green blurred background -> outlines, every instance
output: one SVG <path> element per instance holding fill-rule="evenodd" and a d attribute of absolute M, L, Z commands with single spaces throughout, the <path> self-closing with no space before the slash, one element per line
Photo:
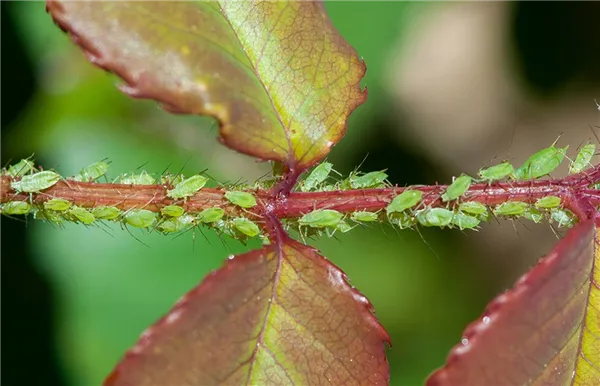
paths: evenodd
<path fill-rule="evenodd" d="M 600 97 L 600 40 L 594 32 L 600 3 L 501 3 L 491 10 L 484 4 L 377 2 L 334 2 L 326 4 L 333 22 L 367 62 L 368 101 L 352 115 L 348 134 L 329 157 L 339 171 L 347 174 L 369 154 L 360 168 L 365 171 L 387 169 L 391 182 L 401 184 L 446 182 L 459 171 L 473 172 L 495 157 L 514 156 L 517 139 L 538 148 L 548 145 L 539 138 L 554 138 L 559 133 L 543 125 L 549 118 L 583 134 L 575 138 L 591 136 L 586 124 L 600 124 L 592 99 Z M 98 385 L 144 329 L 170 309 L 174 302 L 220 265 L 227 255 L 257 247 L 198 233 L 172 237 L 123 230 L 116 226 L 67 226 L 60 228 L 43 223 L 2 218 L 2 372 L 4 385 Z M 116 78 L 91 66 L 50 19 L 40 2 L 2 2 L 2 164 L 34 154 L 41 165 L 71 176 L 90 163 L 106 158 L 111 161 L 110 176 L 140 168 L 159 174 L 166 169 L 191 173 L 208 168 L 210 174 L 222 181 L 249 180 L 262 176 L 270 168 L 221 147 L 216 140 L 217 128 L 209 119 L 168 115 L 151 102 L 130 100 L 115 89 Z M 487 226 L 480 232 L 467 235 L 453 231 L 399 232 L 383 227 L 356 229 L 348 235 L 315 242 L 325 255 L 339 265 L 375 306 L 377 316 L 389 331 L 394 345 L 389 351 L 393 385 L 420 385 L 431 371 L 442 365 L 450 348 L 459 341 L 464 327 L 482 313 L 487 301 L 506 288 L 553 244 L 547 224 L 539 229 L 506 223 Z M 498 103 L 498 109 L 511 109 L 511 123 L 487 132 L 468 132 L 467 152 L 429 142 L 433 135 L 420 135 L 433 128 L 422 104 L 402 79 L 428 79 L 428 74 L 410 72 L 422 43 L 432 50 L 426 62 L 443 75 L 452 56 L 452 44 L 420 37 L 436 36 L 438 25 L 462 27 L 484 14 L 495 22 L 465 29 L 465 45 L 473 44 L 472 50 L 503 59 L 482 61 L 491 68 L 481 82 L 474 78 L 453 92 L 444 87 L 444 75 L 430 92 L 431 99 L 445 91 L 447 100 L 437 106 L 452 105 L 457 93 L 468 94 L 497 73 L 510 74 L 497 82 L 504 84 L 509 78 L 514 95 Z M 449 115 L 440 114 L 435 130 L 454 136 L 453 128 L 461 125 Z M 584 116 L 569 101 L 585 105 Z M 467 40 L 474 35 L 480 39 L 480 47 Z M 493 83 L 489 95 L 496 95 Z M 526 121 L 530 128 L 519 128 Z"/>

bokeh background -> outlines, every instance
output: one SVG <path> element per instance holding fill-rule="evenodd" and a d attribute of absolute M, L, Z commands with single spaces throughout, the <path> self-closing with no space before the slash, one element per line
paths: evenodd
<path fill-rule="evenodd" d="M 479 168 L 506 158 L 520 163 L 531 153 L 549 145 L 562 133 L 561 144 L 571 144 L 572 155 L 583 141 L 593 138 L 592 127 L 600 124 L 600 114 L 593 98 L 600 100 L 600 40 L 596 29 L 600 3 L 534 2 L 476 3 L 332 2 L 326 4 L 334 24 L 367 62 L 368 101 L 352 115 L 347 136 L 328 157 L 340 172 L 347 173 L 363 161 L 362 171 L 387 169 L 393 184 L 446 183 L 461 172 L 476 173 Z M 4 385 L 98 385 L 144 329 L 169 310 L 173 303 L 221 264 L 227 255 L 257 247 L 198 233 L 172 237 L 108 226 L 52 226 L 44 223 L 2 218 L 2 373 Z M 143 168 L 158 175 L 166 169 L 194 173 L 207 168 L 219 181 L 255 180 L 270 168 L 222 147 L 216 141 L 217 128 L 210 119 L 168 115 L 151 102 L 130 100 L 115 89 L 116 78 L 88 64 L 81 53 L 52 22 L 40 2 L 2 2 L 2 165 L 35 154 L 38 162 L 65 175 L 75 174 L 82 167 L 107 157 L 111 162 L 110 176 Z M 393 385 L 420 385 L 431 371 L 442 365 L 450 348 L 459 341 L 466 324 L 480 316 L 487 302 L 506 289 L 558 240 L 550 226 L 496 221 L 469 235 L 456 231 L 397 232 L 387 227 L 358 228 L 346 236 L 314 242 L 374 304 L 377 316 L 389 331 L 394 345 L 389 351 Z"/>

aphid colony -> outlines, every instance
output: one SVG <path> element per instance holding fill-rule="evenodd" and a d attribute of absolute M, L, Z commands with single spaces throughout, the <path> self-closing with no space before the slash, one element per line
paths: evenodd
<path fill-rule="evenodd" d="M 58 225 L 66 221 L 89 225 L 98 220 L 119 222 L 135 228 L 155 229 L 165 233 L 181 232 L 202 225 L 213 228 L 220 232 L 241 240 L 259 236 L 263 241 L 267 241 L 260 228 L 254 221 L 244 217 L 228 217 L 221 207 L 208 208 L 197 214 L 186 213 L 183 207 L 178 205 L 169 205 L 161 208 L 160 213 L 141 208 L 123 211 L 115 207 L 99 206 L 89 209 L 73 205 L 67 200 L 60 198 L 52 198 L 39 205 L 32 205 L 32 202 L 20 201 L 8 202 L 2 205 L 2 213 L 6 215 L 23 215 L 33 212 L 34 218 L 47 220 Z M 26 159 L 8 168 L 4 173 L 20 179 L 12 181 L 11 188 L 20 193 L 39 193 L 53 186 L 61 180 L 61 176 L 52 171 L 36 171 L 32 160 Z M 164 177 L 161 183 L 167 183 L 174 188 L 167 190 L 167 197 L 177 200 L 185 200 L 197 193 L 207 184 L 208 178 L 202 175 L 195 175 L 186 179 L 179 175 L 174 178 Z M 79 174 L 70 179 L 74 181 L 92 182 L 105 175 L 108 169 L 108 162 L 97 162 L 81 170 Z M 227 191 L 224 196 L 229 202 L 245 211 L 257 205 L 256 199 L 251 193 L 240 191 Z M 158 181 L 143 170 L 140 174 L 123 175 L 114 181 L 123 184 L 145 185 L 154 184 Z"/>

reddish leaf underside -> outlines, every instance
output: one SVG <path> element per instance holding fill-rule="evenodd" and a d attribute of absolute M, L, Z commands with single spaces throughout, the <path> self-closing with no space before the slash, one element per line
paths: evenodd
<path fill-rule="evenodd" d="M 366 69 L 354 50 L 339 34 L 329 21 L 322 3 L 305 1 L 275 2 L 226 1 L 220 2 L 159 2 L 49 1 L 46 7 L 60 27 L 70 33 L 74 41 L 82 47 L 91 62 L 120 76 L 127 83 L 120 88 L 130 96 L 157 100 L 171 112 L 214 116 L 219 121 L 221 140 L 231 148 L 259 158 L 284 162 L 289 168 L 301 171 L 323 159 L 344 134 L 347 117 L 366 97 L 359 84 Z"/>
<path fill-rule="evenodd" d="M 388 384 L 389 370 L 384 348 L 389 341 L 388 335 L 373 315 L 371 306 L 367 299 L 349 285 L 343 272 L 317 253 L 314 249 L 286 238 L 281 246 L 273 245 L 235 257 L 226 262 L 225 266 L 211 274 L 196 288 L 181 299 L 171 312 L 143 334 L 136 346 L 129 352 L 106 381 L 105 385 L 243 385 L 345 385 Z"/>
<path fill-rule="evenodd" d="M 518 281 L 513 289 L 498 297 L 489 305 L 480 319 L 468 326 L 463 335 L 462 342 L 453 349 L 444 367 L 431 375 L 427 382 L 427 386 L 504 385 L 600 385 L 600 250 L 596 230 L 591 220 L 578 225 L 556 246 L 554 250 Z"/>

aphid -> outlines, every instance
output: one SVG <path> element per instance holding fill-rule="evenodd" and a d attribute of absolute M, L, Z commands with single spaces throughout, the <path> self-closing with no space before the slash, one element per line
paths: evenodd
<path fill-rule="evenodd" d="M 84 208 L 76 206 L 73 206 L 68 212 L 75 220 L 84 224 L 88 225 L 92 223 L 96 220 L 95 216 L 90 212 Z"/>
<path fill-rule="evenodd" d="M 575 221 L 575 219 L 573 215 L 569 212 L 565 210 L 561 209 L 556 209 L 556 208 L 552 210 L 551 215 L 551 219 L 557 223 L 558 223 L 558 227 L 570 227 L 574 225 Z"/>
<path fill-rule="evenodd" d="M 171 198 L 176 199 L 186 198 L 192 196 L 205 186 L 209 178 L 201 175 L 194 175 L 179 183 L 172 189 L 167 191 L 167 196 Z"/>
<path fill-rule="evenodd" d="M 92 164 L 85 168 L 80 171 L 79 175 L 74 178 L 75 181 L 94 181 L 106 174 L 108 170 L 109 166 L 106 162 L 101 161 Z"/>
<path fill-rule="evenodd" d="M 410 228 L 415 225 L 417 221 L 414 217 L 410 215 L 405 212 L 396 212 L 388 214 L 388 218 L 391 224 L 397 226 L 401 229 L 406 229 Z"/>
<path fill-rule="evenodd" d="M 185 215 L 175 218 L 170 218 L 165 220 L 158 224 L 158 228 L 162 231 L 166 233 L 171 233 L 178 232 L 184 230 L 190 226 L 194 224 L 195 220 L 193 216 L 189 215 Z"/>
<path fill-rule="evenodd" d="M 522 217 L 535 223 L 541 223 L 544 218 L 544 216 L 538 209 L 531 207 L 529 207 L 523 212 Z"/>
<path fill-rule="evenodd" d="M 445 202 L 458 199 L 461 196 L 468 190 L 472 182 L 472 177 L 463 174 L 454 180 L 447 188 L 445 192 L 441 197 L 442 201 Z"/>
<path fill-rule="evenodd" d="M 124 218 L 123 216 L 125 222 L 130 225 L 137 228 L 144 228 L 151 227 L 154 223 L 156 219 L 156 213 L 150 211 L 145 209 L 132 209 L 125 213 Z"/>
<path fill-rule="evenodd" d="M 178 217 L 184 214 L 184 210 L 182 207 L 175 205 L 169 205 L 167 206 L 166 206 L 161 209 L 161 213 L 166 216 L 174 217 Z"/>
<path fill-rule="evenodd" d="M 44 202 L 44 208 L 48 210 L 60 211 L 64 211 L 68 210 L 71 206 L 72 204 L 68 201 L 63 199 L 55 198 Z"/>
<path fill-rule="evenodd" d="M 246 218 L 242 217 L 237 217 L 232 220 L 232 223 L 236 230 L 249 237 L 254 237 L 260 234 L 260 229 L 257 224 L 250 220 Z"/>
<path fill-rule="evenodd" d="M 460 211 L 475 215 L 486 215 L 488 211 L 487 207 L 485 205 L 475 201 L 468 201 L 466 202 L 462 202 L 459 206 L 459 211 Z"/>
<path fill-rule="evenodd" d="M 170 175 L 171 174 L 167 174 L 161 177 L 161 184 L 164 184 L 174 186 L 185 180 L 185 178 L 182 174 L 178 174 L 174 176 Z"/>
<path fill-rule="evenodd" d="M 378 220 L 378 214 L 373 212 L 363 211 L 356 211 L 358 212 L 354 212 L 351 214 L 351 218 L 353 221 L 362 222 L 373 222 Z"/>
<path fill-rule="evenodd" d="M 327 209 L 320 209 L 303 215 L 298 221 L 299 225 L 304 226 L 309 226 L 315 228 L 335 227 L 339 224 L 343 217 L 342 213 L 335 210 Z"/>
<path fill-rule="evenodd" d="M 430 208 L 419 211 L 416 215 L 417 221 L 421 224 L 428 227 L 442 227 L 450 225 L 452 221 L 454 216 L 454 212 L 444 208 Z"/>
<path fill-rule="evenodd" d="M 220 220 L 212 224 L 217 229 L 223 234 L 227 235 L 233 238 L 237 238 L 238 237 L 231 225 L 232 224 L 228 221 Z"/>
<path fill-rule="evenodd" d="M 251 194 L 247 192 L 237 191 L 229 191 L 224 194 L 225 198 L 233 204 L 243 208 L 250 208 L 256 206 L 257 204 L 255 197 Z"/>
<path fill-rule="evenodd" d="M 271 241 L 267 235 L 261 234 L 260 233 L 259 238 L 263 245 L 270 245 L 271 243 Z"/>
<path fill-rule="evenodd" d="M 56 184 L 60 179 L 60 175 L 52 171 L 42 171 L 34 174 L 26 175 L 19 181 L 11 181 L 11 188 L 19 192 L 31 193 L 35 193 L 49 188 Z"/>
<path fill-rule="evenodd" d="M 92 213 L 97 219 L 104 220 L 113 220 L 119 217 L 122 211 L 118 209 L 119 208 L 104 206 L 99 206 L 101 207 L 96 207 L 92 209 Z"/>
<path fill-rule="evenodd" d="M 534 205 L 536 208 L 541 209 L 549 209 L 559 207 L 561 203 L 561 198 L 556 196 L 547 196 L 537 200 Z"/>
<path fill-rule="evenodd" d="M 139 174 L 134 174 L 130 176 L 125 175 L 122 177 L 120 182 L 123 184 L 144 185 L 151 185 L 155 183 L 155 178 L 150 175 L 145 171 L 143 171 Z"/>
<path fill-rule="evenodd" d="M 8 202 L 2 205 L 2 213 L 6 215 L 20 215 L 27 214 L 31 210 L 31 206 L 28 202 L 20 201 L 14 201 L 12 202 Z"/>
<path fill-rule="evenodd" d="M 488 183 L 510 177 L 510 178 L 514 178 L 514 174 L 515 170 L 510 162 L 504 162 L 485 169 L 480 169 L 478 173 L 479 177 L 483 180 L 488 182 Z"/>
<path fill-rule="evenodd" d="M 216 207 L 214 208 L 210 208 L 206 209 L 199 213 L 197 217 L 198 221 L 205 223 L 213 223 L 218 221 L 221 220 L 224 215 L 224 210 L 221 208 Z"/>
<path fill-rule="evenodd" d="M 405 190 L 399 195 L 394 198 L 386 208 L 386 211 L 388 215 L 391 213 L 397 213 L 402 212 L 415 206 L 421 201 L 422 197 L 422 192 L 418 190 Z"/>
<path fill-rule="evenodd" d="M 34 212 L 34 217 L 35 219 L 46 220 L 52 222 L 56 224 L 61 224 L 64 220 L 64 218 L 58 213 L 54 211 L 49 211 L 37 210 L 35 211 Z"/>
<path fill-rule="evenodd" d="M 528 180 L 542 177 L 550 173 L 556 169 L 564 159 L 566 152 L 569 147 L 568 145 L 563 148 L 557 148 L 553 145 L 557 144 L 558 139 L 549 147 L 539 151 L 531 156 L 522 166 L 515 171 L 515 176 L 517 180 Z"/>
<path fill-rule="evenodd" d="M 524 202 L 507 201 L 499 205 L 494 208 L 494 214 L 498 215 L 513 216 L 517 215 L 521 215 L 525 212 L 528 207 L 528 204 Z"/>
<path fill-rule="evenodd" d="M 327 162 L 323 162 L 314 168 L 308 176 L 303 182 L 300 191 L 307 192 L 317 188 L 317 187 L 327 179 L 332 169 L 333 164 Z"/>
<path fill-rule="evenodd" d="M 354 226 L 350 226 L 346 221 L 342 220 L 336 225 L 335 229 L 340 231 L 340 232 L 344 233 L 348 232 L 354 228 Z"/>
<path fill-rule="evenodd" d="M 28 159 L 23 159 L 17 163 L 18 164 L 13 165 L 8 168 L 7 173 L 13 177 L 22 177 L 28 174 L 34 170 L 34 162 Z"/>
<path fill-rule="evenodd" d="M 582 172 L 584 169 L 590 165 L 590 162 L 596 150 L 596 145 L 592 143 L 588 143 L 581 148 L 577 155 L 575 160 L 571 164 L 569 168 L 569 173 L 574 174 Z"/>
<path fill-rule="evenodd" d="M 469 229 L 473 229 L 477 228 L 481 221 L 477 218 L 466 214 L 461 212 L 458 212 L 453 214 L 452 221 L 452 225 L 456 226 L 461 230 Z"/>
<path fill-rule="evenodd" d="M 385 172 L 381 171 L 374 171 L 360 176 L 354 175 L 349 176 L 349 183 L 352 189 L 356 189 L 375 188 L 384 186 L 384 183 L 388 176 Z"/>

